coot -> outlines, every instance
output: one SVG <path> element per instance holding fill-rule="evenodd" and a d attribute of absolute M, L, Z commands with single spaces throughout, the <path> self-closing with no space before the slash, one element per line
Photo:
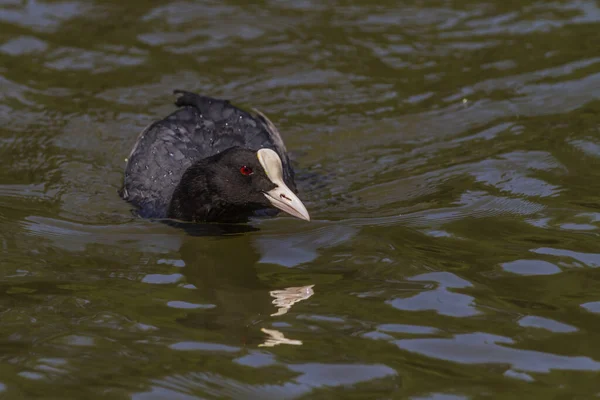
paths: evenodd
<path fill-rule="evenodd" d="M 298 218 L 310 220 L 307 210 L 298 197 L 292 168 L 282 139 L 277 129 L 267 117 L 256 110 L 250 113 L 233 106 L 229 101 L 216 99 L 177 89 L 178 98 L 175 103 L 179 108 L 167 117 L 150 125 L 142 131 L 127 160 L 123 187 L 120 192 L 121 196 L 136 207 L 138 215 L 147 218 L 165 218 L 197 222 L 240 222 L 257 215 L 273 215 L 280 210 Z"/>

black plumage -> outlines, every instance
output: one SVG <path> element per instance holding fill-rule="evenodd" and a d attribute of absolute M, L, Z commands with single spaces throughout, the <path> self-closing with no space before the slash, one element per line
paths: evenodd
<path fill-rule="evenodd" d="M 121 196 L 135 206 L 139 215 L 146 218 L 170 218 L 195 221 L 239 221 L 273 206 L 263 194 L 275 186 L 267 176 L 256 155 L 257 150 L 267 148 L 276 152 L 281 161 L 284 182 L 291 191 L 297 192 L 294 176 L 283 140 L 274 125 L 261 113 L 255 110 L 252 114 L 233 106 L 229 101 L 216 99 L 184 91 L 174 91 L 180 95 L 175 103 L 180 108 L 163 119 L 153 123 L 143 130 L 128 157 Z M 248 166 L 253 172 L 249 177 L 239 173 L 240 166 Z"/>

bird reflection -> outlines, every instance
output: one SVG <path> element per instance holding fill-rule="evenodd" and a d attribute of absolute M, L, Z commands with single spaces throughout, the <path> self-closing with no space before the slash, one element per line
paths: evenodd
<path fill-rule="evenodd" d="M 289 339 L 284 336 L 284 334 L 277 330 L 271 329 L 267 329 L 263 328 L 260 330 L 269 336 L 264 343 L 257 345 L 260 347 L 273 347 L 277 345 L 283 344 L 294 345 L 302 345 L 302 341 Z"/>
<path fill-rule="evenodd" d="M 286 340 L 280 332 L 268 329 L 262 329 L 269 336 L 267 340 L 253 327 L 267 321 L 272 317 L 284 315 L 296 303 L 313 295 L 313 285 L 272 290 L 260 277 L 259 265 L 260 255 L 254 242 L 259 237 L 251 232 L 241 232 L 238 228 L 246 225 L 236 225 L 190 226 L 194 224 L 181 224 L 188 234 L 191 230 L 195 235 L 185 236 L 179 251 L 185 266 L 182 271 L 188 282 L 195 286 L 203 301 L 216 305 L 215 309 L 200 313 L 191 313 L 178 322 L 188 326 L 202 329 L 228 337 L 236 345 L 241 340 L 246 344 L 263 342 L 267 346 L 284 343 L 298 345 L 302 342 Z M 218 236 L 205 236 L 209 232 L 221 232 Z"/>
<path fill-rule="evenodd" d="M 276 313 L 271 314 L 271 316 L 278 316 L 286 314 L 289 309 L 297 302 L 308 299 L 314 294 L 313 285 L 309 285 L 307 286 L 286 288 L 282 290 L 274 290 L 270 291 L 270 295 L 276 299 L 271 302 L 279 309 Z"/>

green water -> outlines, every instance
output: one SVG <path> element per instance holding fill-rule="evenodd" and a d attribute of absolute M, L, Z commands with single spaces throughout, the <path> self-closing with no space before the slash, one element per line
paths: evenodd
<path fill-rule="evenodd" d="M 68 1 L 0 0 L 0 397 L 10 399 L 415 399 L 589 399 L 600 394 L 600 88 L 600 2 L 591 0 L 546 2 L 468 1 L 257 1 Z M 301 195 L 314 221 L 309 223 L 286 217 L 252 222 L 255 230 L 222 236 L 204 236 L 135 218 L 117 194 L 126 157 L 141 128 L 174 110 L 172 89 L 192 90 L 260 109 L 277 124 L 295 161 Z"/>

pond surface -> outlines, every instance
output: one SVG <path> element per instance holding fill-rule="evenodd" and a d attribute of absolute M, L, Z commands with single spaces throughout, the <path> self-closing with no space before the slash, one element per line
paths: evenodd
<path fill-rule="evenodd" d="M 600 394 L 600 50 L 600 3 L 596 1 L 367 1 L 265 0 L 250 5 L 242 1 L 82 1 L 0 0 L 0 390 L 9 398 L 80 399 L 403 399 L 588 399 Z M 262 220 L 223 235 L 179 229 L 135 218 L 118 194 L 126 158 L 141 128 L 173 111 L 173 88 L 196 91 L 264 111 L 281 130 L 295 163 L 301 195 L 314 220 L 309 223 L 284 216 Z"/>

